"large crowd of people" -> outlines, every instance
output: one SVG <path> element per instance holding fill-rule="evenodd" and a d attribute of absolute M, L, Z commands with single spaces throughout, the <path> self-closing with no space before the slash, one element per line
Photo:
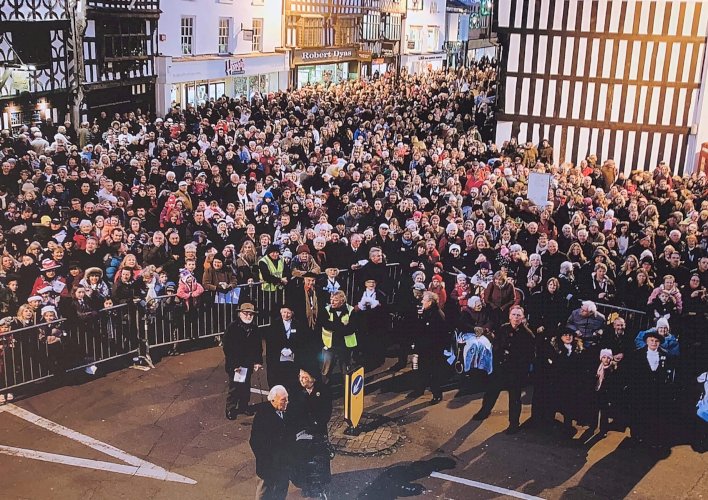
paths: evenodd
<path fill-rule="evenodd" d="M 522 388 L 534 383 L 533 422 L 551 424 L 560 412 L 566 424 L 592 425 L 600 414 L 601 428 L 629 422 L 636 436 L 652 440 L 661 436 L 661 425 L 678 412 L 690 413 L 698 375 L 708 370 L 708 340 L 705 325 L 708 278 L 708 186 L 704 172 L 679 177 L 663 162 L 650 171 L 635 171 L 598 156 L 561 162 L 546 139 L 539 144 L 493 143 L 496 64 L 484 59 L 468 69 L 435 71 L 416 75 L 386 73 L 367 80 L 215 100 L 184 108 L 176 104 L 165 117 L 153 118 L 139 111 L 100 117 L 76 127 L 41 121 L 0 134 L 0 308 L 4 374 L 16 369 L 9 353 L 28 343 L 57 350 L 65 340 L 53 320 L 93 322 L 105 307 L 170 296 L 193 313 L 210 302 L 239 304 L 240 316 L 224 340 L 230 384 L 226 417 L 250 412 L 248 385 L 252 371 L 266 363 L 269 385 L 298 391 L 300 366 L 327 384 L 338 382 L 332 374 L 358 363 L 374 368 L 393 352 L 400 370 L 413 352 L 417 383 L 411 396 L 419 397 L 429 386 L 433 404 L 442 400 L 442 385 L 454 368 L 471 378 L 483 373 L 484 404 L 474 418 L 487 418 L 501 390 L 510 391 L 509 433 L 518 431 Z M 530 172 L 550 172 L 553 184 L 547 206 L 537 206 L 526 198 Z M 257 284 L 269 310 L 256 311 L 242 285 Z M 274 317 L 269 327 L 252 332 L 254 314 Z M 14 330 L 44 324 L 29 340 Z M 43 349 L 26 347 L 22 355 L 39 355 Z"/>

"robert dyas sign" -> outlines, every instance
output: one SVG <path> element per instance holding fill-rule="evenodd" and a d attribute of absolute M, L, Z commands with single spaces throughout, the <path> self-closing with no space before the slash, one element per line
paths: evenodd
<path fill-rule="evenodd" d="M 299 49 L 294 51 L 293 56 L 293 65 L 329 63 L 359 59 L 360 55 L 357 48 L 329 48 L 327 49 L 315 49 L 307 50 Z"/>

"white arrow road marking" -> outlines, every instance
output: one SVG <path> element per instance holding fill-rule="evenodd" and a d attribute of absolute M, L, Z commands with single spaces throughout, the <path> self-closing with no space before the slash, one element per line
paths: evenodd
<path fill-rule="evenodd" d="M 524 500 L 543 500 L 542 498 L 530 495 L 513 490 L 508 489 L 484 483 L 471 480 L 437 472 L 432 472 L 430 477 L 441 479 L 462 484 L 476 488 L 481 489 Z"/>
<path fill-rule="evenodd" d="M 168 481 L 190 484 L 197 484 L 194 480 L 166 470 L 154 464 L 138 458 L 110 445 L 51 421 L 12 404 L 0 406 L 0 412 L 6 412 L 54 433 L 66 437 L 107 455 L 120 460 L 130 466 L 80 458 L 0 445 L 0 454 L 11 455 L 76 466 L 145 477 Z"/>
<path fill-rule="evenodd" d="M 167 481 L 191 484 L 196 484 L 196 481 L 178 474 L 172 473 L 160 468 L 136 466 L 101 461 L 39 451 L 0 445 L 0 454 L 12 456 L 21 457 L 79 467 L 118 473 L 127 475 L 144 477 Z"/>

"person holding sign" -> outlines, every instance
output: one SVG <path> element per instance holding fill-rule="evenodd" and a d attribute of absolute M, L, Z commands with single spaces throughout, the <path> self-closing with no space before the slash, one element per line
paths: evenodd
<path fill-rule="evenodd" d="M 235 420 L 239 412 L 250 416 L 255 412 L 249 407 L 250 395 L 250 383 L 253 372 L 261 369 L 263 362 L 262 344 L 261 337 L 254 322 L 256 311 L 254 305 L 250 303 L 242 303 L 238 309 L 238 318 L 228 326 L 223 337 L 223 349 L 225 357 L 225 369 L 229 378 L 229 386 L 226 404 L 226 417 L 230 420 Z"/>

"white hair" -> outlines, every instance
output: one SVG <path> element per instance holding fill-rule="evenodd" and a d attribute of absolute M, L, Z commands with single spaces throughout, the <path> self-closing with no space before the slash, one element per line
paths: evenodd
<path fill-rule="evenodd" d="M 586 300 L 588 301 L 582 301 L 581 306 L 582 307 L 586 308 L 587 310 L 593 314 L 597 314 L 597 308 L 596 304 L 592 301 Z"/>
<path fill-rule="evenodd" d="M 569 261 L 565 261 L 561 263 L 560 270 L 561 273 L 566 273 L 570 272 L 573 268 L 573 264 Z"/>
<path fill-rule="evenodd" d="M 281 385 L 275 385 L 275 386 L 271 388 L 266 399 L 270 402 L 274 401 L 277 396 L 279 395 L 284 396 L 288 396 L 288 393 L 285 387 Z"/>

